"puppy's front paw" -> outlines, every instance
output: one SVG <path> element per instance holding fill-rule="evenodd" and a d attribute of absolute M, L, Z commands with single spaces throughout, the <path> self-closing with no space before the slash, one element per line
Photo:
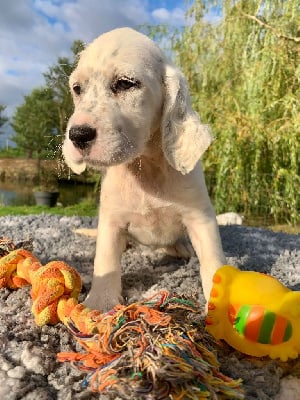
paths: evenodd
<path fill-rule="evenodd" d="M 101 311 L 99 312 L 104 313 L 111 310 L 112 308 L 118 304 L 123 302 L 123 299 L 121 295 L 111 296 L 104 295 L 99 292 L 95 294 L 91 291 L 83 303 L 84 305 L 85 306 L 91 309 L 95 309 Z"/>
<path fill-rule="evenodd" d="M 115 306 L 123 301 L 121 294 L 121 278 L 119 273 L 115 272 L 111 272 L 100 276 L 93 275 L 92 285 L 91 289 L 87 297 L 84 302 L 84 305 L 89 308 L 99 310 L 102 314 L 110 310 Z"/>

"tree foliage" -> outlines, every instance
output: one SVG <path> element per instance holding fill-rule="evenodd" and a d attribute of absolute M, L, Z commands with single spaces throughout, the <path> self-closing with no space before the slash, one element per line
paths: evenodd
<path fill-rule="evenodd" d="M 2 113 L 5 111 L 6 107 L 5 105 L 0 104 L 0 129 L 8 120 L 8 118 Z M 4 131 L 0 130 L 0 134 L 4 133 L 2 132 Z"/>
<path fill-rule="evenodd" d="M 51 89 L 45 88 L 37 88 L 32 91 L 30 95 L 24 97 L 24 103 L 17 108 L 13 116 L 11 125 L 16 133 L 11 140 L 15 142 L 18 148 L 23 150 L 27 157 L 31 158 L 35 157 L 39 159 L 46 158 L 54 151 L 57 145 L 57 126 L 58 122 L 56 106 L 54 99 L 54 93 Z"/>
<path fill-rule="evenodd" d="M 284 219 L 291 222 L 299 221 L 299 203 L 300 107 L 299 96 L 300 74 L 300 6 L 298 0 L 227 0 L 211 1 L 195 0 L 188 12 L 189 24 L 172 42 L 176 57 L 190 84 L 194 108 L 198 111 L 203 121 L 210 124 L 216 139 L 203 160 L 210 192 L 218 212 L 233 210 L 247 214 L 269 215 L 277 219 Z M 208 22 L 205 16 L 213 9 L 220 10 L 221 17 L 214 23 Z"/>
<path fill-rule="evenodd" d="M 83 41 L 75 40 L 71 48 L 73 54 L 72 59 L 65 57 L 59 57 L 56 64 L 50 67 L 47 72 L 44 73 L 44 77 L 46 82 L 46 86 L 52 90 L 54 94 L 54 99 L 56 106 L 58 117 L 58 123 L 57 128 L 58 134 L 62 139 L 65 132 L 68 119 L 72 112 L 73 104 L 68 84 L 68 80 L 77 63 L 79 54 L 84 48 Z"/>
<path fill-rule="evenodd" d="M 64 135 L 68 118 L 71 114 L 73 106 L 68 84 L 68 79 L 76 64 L 79 52 L 84 48 L 83 42 L 78 40 L 74 42 L 71 48 L 73 55 L 71 59 L 64 57 L 59 57 L 56 64 L 50 67 L 44 74 L 45 82 L 45 86 L 40 88 L 36 88 L 28 95 L 24 97 L 24 103 L 17 107 L 11 124 L 16 133 L 12 140 L 16 143 L 17 147 L 23 150 L 28 157 L 49 158 L 55 158 L 60 157 L 60 148 Z"/>

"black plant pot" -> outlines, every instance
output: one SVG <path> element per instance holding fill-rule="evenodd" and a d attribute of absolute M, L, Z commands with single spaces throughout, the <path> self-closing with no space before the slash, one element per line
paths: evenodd
<path fill-rule="evenodd" d="M 37 205 L 47 206 L 49 207 L 53 207 L 56 205 L 59 194 L 59 192 L 54 192 L 40 191 L 36 191 L 38 192 L 34 192 L 34 194 L 35 200 Z"/>

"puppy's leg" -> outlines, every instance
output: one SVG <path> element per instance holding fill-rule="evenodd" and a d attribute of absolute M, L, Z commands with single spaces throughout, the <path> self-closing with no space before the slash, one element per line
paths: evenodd
<path fill-rule="evenodd" d="M 176 258 L 182 258 L 187 260 L 191 258 L 191 257 L 195 255 L 194 249 L 192 247 L 187 237 L 180 237 L 182 238 L 178 239 L 174 245 L 166 246 L 161 249 L 161 250 L 165 255 Z"/>
<path fill-rule="evenodd" d="M 218 268 L 226 263 L 226 259 L 223 253 L 218 226 L 212 209 L 206 214 L 194 215 L 185 222 L 192 243 L 200 262 L 200 272 L 202 281 L 202 285 L 205 298 L 208 302 L 210 296 L 210 292 L 212 287 L 212 279 L 215 272 Z"/>
<path fill-rule="evenodd" d="M 91 289 L 84 303 L 88 308 L 97 309 L 103 312 L 110 310 L 110 309 L 121 301 L 121 275 L 120 266 L 122 254 L 126 247 L 126 237 L 122 229 L 112 222 L 101 216 L 99 220 L 98 232 L 96 248 L 96 252 L 92 285 Z"/>

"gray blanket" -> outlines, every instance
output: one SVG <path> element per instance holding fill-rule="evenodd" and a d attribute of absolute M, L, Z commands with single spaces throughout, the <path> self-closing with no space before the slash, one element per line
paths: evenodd
<path fill-rule="evenodd" d="M 31 312 L 30 288 L 26 287 L 15 291 L 0 289 L 0 399 L 10 400 L 21 399 L 61 399 L 66 400 L 107 398 L 90 392 L 88 388 L 80 387 L 84 376 L 67 363 L 60 364 L 56 360 L 56 354 L 61 351 L 73 351 L 77 346 L 63 325 L 36 327 Z M 88 228 L 96 226 L 96 219 L 90 218 L 66 217 L 41 215 L 22 217 L 0 217 L 0 236 L 7 236 L 16 242 L 26 239 L 33 239 L 34 253 L 44 264 L 52 260 L 64 260 L 79 271 L 84 285 L 81 301 L 90 287 L 95 246 L 95 239 L 73 233 L 75 229 L 84 227 Z M 272 275 L 293 290 L 300 290 L 300 236 L 274 232 L 264 229 L 241 226 L 225 226 L 220 228 L 224 249 L 229 263 L 247 270 L 261 271 Z M 199 294 L 200 301 L 204 304 L 198 272 L 199 268 L 198 261 L 194 256 L 188 263 L 162 259 L 160 254 L 134 246 L 127 250 L 122 259 L 123 275 L 123 295 L 128 302 L 136 301 L 163 288 L 182 294 L 189 295 Z M 277 361 L 247 357 L 224 344 L 217 352 L 222 372 L 234 378 L 243 378 L 247 399 L 294 399 L 293 394 L 286 397 L 279 397 L 280 384 L 286 375 L 300 378 L 300 364 L 299 359 L 285 363 Z"/>

